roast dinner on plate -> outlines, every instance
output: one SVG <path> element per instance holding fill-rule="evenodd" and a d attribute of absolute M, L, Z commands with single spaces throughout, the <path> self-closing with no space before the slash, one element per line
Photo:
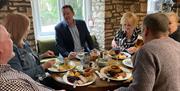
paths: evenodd
<path fill-rule="evenodd" d="M 132 56 L 128 53 L 124 52 L 118 52 L 117 54 L 116 50 L 110 50 L 109 52 L 109 56 L 114 59 L 117 59 L 122 60 L 130 57 Z"/>
<path fill-rule="evenodd" d="M 107 66 L 101 69 L 100 72 L 102 75 L 108 79 L 113 80 L 119 81 L 124 80 L 126 80 L 130 78 L 132 74 L 130 70 L 123 67 L 124 66 L 114 65 L 109 65 L 111 66 Z"/>
<path fill-rule="evenodd" d="M 63 77 L 64 82 L 65 82 L 70 85 L 83 86 L 84 86 L 88 85 L 92 83 L 96 80 L 96 76 L 91 68 L 88 68 L 83 71 L 73 70 L 68 71 Z"/>
<path fill-rule="evenodd" d="M 54 72 L 65 72 L 74 68 L 75 67 L 75 63 L 72 61 L 70 61 L 66 63 L 56 63 L 50 68 L 48 68 L 49 71 Z"/>

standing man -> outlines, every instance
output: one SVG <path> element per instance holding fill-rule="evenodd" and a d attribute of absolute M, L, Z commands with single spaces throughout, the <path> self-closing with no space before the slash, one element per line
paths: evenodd
<path fill-rule="evenodd" d="M 143 36 L 145 44 L 140 49 L 135 55 L 134 65 L 133 78 L 134 78 L 132 83 L 127 88 L 123 87 L 116 90 L 114 91 L 180 91 L 180 43 L 168 37 L 169 33 L 168 28 L 169 22 L 167 16 L 161 13 L 153 13 L 155 14 L 150 14 L 146 16 L 143 22 Z"/>
<path fill-rule="evenodd" d="M 62 8 L 63 18 L 64 16 L 64 21 L 60 22 L 59 24 L 55 26 L 56 34 L 57 50 L 58 48 L 59 53 L 60 53 L 65 57 L 66 57 L 70 54 L 73 58 L 74 56 L 75 58 L 76 52 L 81 51 L 83 50 L 88 52 L 89 51 L 93 49 L 93 43 L 90 34 L 84 21 L 82 20 L 78 20 L 73 18 L 74 14 L 75 16 L 73 8 L 69 5 L 64 5 Z"/>

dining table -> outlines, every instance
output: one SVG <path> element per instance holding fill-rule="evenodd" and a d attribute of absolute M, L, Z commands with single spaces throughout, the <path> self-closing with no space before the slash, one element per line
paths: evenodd
<path fill-rule="evenodd" d="M 101 76 L 99 76 L 95 71 L 94 73 L 96 76 L 96 78 L 94 82 L 88 85 L 82 86 L 77 86 L 75 87 L 66 83 L 63 78 L 63 76 L 67 73 L 65 72 L 54 72 L 46 71 L 50 74 L 48 78 L 50 78 L 53 83 L 55 89 L 65 89 L 67 91 L 112 91 L 120 87 L 125 87 L 129 86 L 129 85 L 132 81 L 132 77 L 128 78 L 130 79 L 124 80 L 120 80 L 122 81 L 116 80 L 110 80 L 106 78 L 105 79 L 103 78 L 102 80 Z M 127 68 L 131 70 L 132 72 L 133 68 L 128 67 L 122 64 L 122 60 L 118 60 L 120 61 L 120 66 L 126 67 Z M 99 67 L 97 71 L 97 68 L 96 71 L 100 72 L 100 69 L 104 67 Z M 77 60 L 76 61 L 77 63 Z"/>
<path fill-rule="evenodd" d="M 72 86 L 67 84 L 62 80 L 58 79 L 58 81 L 56 77 L 58 76 L 59 78 L 59 75 L 55 74 L 51 74 L 51 76 L 54 80 L 56 84 L 56 86 L 57 88 L 55 89 L 66 89 L 66 91 L 113 91 L 113 90 L 118 88 L 121 87 L 126 87 L 132 82 L 130 81 L 111 81 L 103 80 L 98 77 L 97 77 L 96 81 L 89 85 L 85 86 L 78 86 L 75 88 Z"/>

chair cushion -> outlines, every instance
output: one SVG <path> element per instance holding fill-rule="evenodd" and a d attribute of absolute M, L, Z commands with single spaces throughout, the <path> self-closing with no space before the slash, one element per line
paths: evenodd
<path fill-rule="evenodd" d="M 38 52 L 40 54 L 41 54 L 49 50 L 53 51 L 55 54 L 56 55 L 58 55 L 58 51 L 56 49 L 56 40 L 53 38 L 48 39 L 50 38 L 46 39 L 41 39 L 37 40 Z M 95 35 L 91 35 L 94 46 L 96 49 L 99 49 L 99 44 L 98 43 Z"/>
<path fill-rule="evenodd" d="M 40 54 L 41 54 L 49 50 L 53 51 L 55 54 L 57 53 L 55 43 L 56 45 L 56 43 L 55 39 L 44 39 L 42 40 L 37 40 L 38 52 Z"/>

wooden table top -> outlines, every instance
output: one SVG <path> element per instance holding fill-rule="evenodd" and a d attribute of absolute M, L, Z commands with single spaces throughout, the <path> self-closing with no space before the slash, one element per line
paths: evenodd
<path fill-rule="evenodd" d="M 61 89 L 66 89 L 68 91 L 108 91 L 106 90 L 112 91 L 117 88 L 122 87 L 126 86 L 125 87 L 129 85 L 132 79 L 132 78 L 128 80 L 124 81 L 113 81 L 107 82 L 109 81 L 105 80 L 100 79 L 97 75 L 97 78 L 95 82 L 89 85 L 85 86 L 78 86 L 75 88 L 72 87 L 74 86 L 69 85 L 64 82 L 62 78 L 61 78 L 63 74 L 51 74 L 51 77 L 55 80 L 57 84 L 56 83 L 57 87 L 59 87 Z M 62 79 L 58 79 L 57 81 L 57 77 L 60 78 Z"/>
<path fill-rule="evenodd" d="M 56 87 L 55 85 L 56 89 L 66 89 L 66 91 L 113 91 L 113 90 L 118 88 L 121 87 L 126 87 L 131 83 L 132 79 L 132 78 L 129 79 L 125 81 L 112 81 L 108 82 L 107 80 L 103 80 L 98 77 L 100 76 L 97 76 L 97 78 L 95 82 L 89 85 L 85 86 L 78 86 L 75 88 L 72 87 L 74 86 L 69 85 L 63 81 L 62 76 L 63 78 L 63 74 L 61 73 L 52 73 L 51 76 L 53 80 L 54 78 L 54 82 L 53 85 L 55 82 Z M 57 77 L 61 79 L 60 80 L 58 79 L 57 81 Z M 123 66 L 122 64 L 119 65 Z"/>

